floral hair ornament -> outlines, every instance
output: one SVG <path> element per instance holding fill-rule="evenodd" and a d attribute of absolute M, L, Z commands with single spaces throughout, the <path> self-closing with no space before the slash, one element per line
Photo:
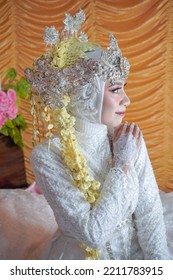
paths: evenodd
<path fill-rule="evenodd" d="M 89 42 L 86 35 L 82 31 L 78 37 L 78 32 L 82 23 L 86 20 L 84 12 L 81 10 L 74 16 L 67 14 L 64 22 L 64 27 L 59 35 L 54 26 L 45 28 L 45 33 L 43 37 L 47 46 L 50 45 L 50 50 L 44 55 L 35 60 L 32 69 L 27 68 L 25 71 L 26 78 L 31 85 L 31 113 L 33 116 L 33 132 L 34 130 L 33 143 L 40 134 L 40 123 L 43 123 L 43 132 L 47 126 L 48 131 L 45 135 L 49 138 L 48 145 L 52 150 L 56 148 L 50 144 L 50 139 L 52 135 L 52 128 L 56 128 L 61 144 L 61 149 L 63 158 L 71 173 L 75 186 L 81 190 L 84 194 L 86 199 L 92 207 L 95 203 L 99 196 L 99 192 L 100 182 L 94 180 L 89 174 L 89 170 L 85 158 L 79 150 L 74 128 L 75 118 L 67 112 L 67 105 L 69 104 L 71 95 L 78 94 L 74 92 L 92 82 L 93 78 L 97 76 L 104 80 L 110 79 L 112 84 L 118 79 L 126 80 L 129 72 L 129 64 L 126 58 L 122 55 L 115 38 L 111 33 L 110 38 L 110 44 L 107 50 L 103 50 L 97 43 Z M 99 251 L 92 249 L 84 244 L 82 245 L 85 249 L 87 259 L 99 259 Z"/>

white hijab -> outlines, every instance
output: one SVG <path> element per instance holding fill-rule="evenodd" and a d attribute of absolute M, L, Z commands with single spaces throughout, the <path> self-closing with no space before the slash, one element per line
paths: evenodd
<path fill-rule="evenodd" d="M 102 79 L 98 77 L 94 77 L 90 83 L 81 88 L 76 90 L 76 92 L 72 95 L 71 96 L 71 100 L 70 104 L 67 109 L 71 115 L 72 115 L 76 118 L 84 120 L 91 123 L 97 124 L 101 124 L 101 117 L 103 101 L 105 83 Z"/>

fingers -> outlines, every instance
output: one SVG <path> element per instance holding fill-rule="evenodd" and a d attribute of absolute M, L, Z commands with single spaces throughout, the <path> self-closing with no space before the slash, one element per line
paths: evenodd
<path fill-rule="evenodd" d="M 129 124 L 130 123 L 126 122 L 125 123 L 119 126 L 115 132 L 114 137 L 114 141 L 118 140 L 118 139 L 122 134 L 126 134 L 127 136 L 127 137 L 131 135 L 136 139 L 137 143 L 137 145 L 139 145 L 141 141 L 142 135 L 142 134 L 137 124 L 133 123 Z"/>
<path fill-rule="evenodd" d="M 116 129 L 115 129 L 113 141 L 116 141 L 118 139 L 122 132 L 123 125 L 122 124 Z"/>
<path fill-rule="evenodd" d="M 142 138 L 142 132 L 140 130 L 137 138 L 137 147 L 139 148 L 141 144 Z"/>
<path fill-rule="evenodd" d="M 128 133 L 133 135 L 134 136 L 135 131 L 136 127 L 135 129 L 136 125 L 133 123 L 132 122 L 129 126 L 127 132 L 128 130 Z"/>
<path fill-rule="evenodd" d="M 137 146 L 139 148 L 141 143 L 142 135 L 142 133 L 139 128 L 138 125 L 134 124 L 132 126 L 132 123 L 129 131 L 129 133 L 133 133 L 132 134 L 136 140 Z"/>
<path fill-rule="evenodd" d="M 128 126 L 126 130 L 126 133 L 130 135 L 132 135 L 137 139 L 138 139 L 140 131 L 140 130 L 137 124 L 132 123 L 129 125 Z"/>
<path fill-rule="evenodd" d="M 122 129 L 122 133 L 126 133 L 129 125 L 128 122 L 125 122 L 123 125 Z"/>
<path fill-rule="evenodd" d="M 114 139 L 113 140 L 115 141 L 119 138 L 121 134 L 126 133 L 126 131 L 128 127 L 128 122 L 124 122 L 126 123 L 120 125 L 115 131 L 114 135 Z"/>
<path fill-rule="evenodd" d="M 140 135 L 140 130 L 138 126 L 139 125 L 136 125 L 134 126 L 133 135 L 136 139 L 137 141 Z"/>

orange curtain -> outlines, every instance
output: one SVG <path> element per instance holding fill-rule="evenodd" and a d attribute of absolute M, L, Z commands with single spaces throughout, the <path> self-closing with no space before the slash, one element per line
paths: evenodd
<path fill-rule="evenodd" d="M 90 39 L 100 43 L 103 47 L 107 46 L 109 40 L 108 35 L 111 31 L 118 40 L 119 44 L 125 56 L 127 56 L 131 64 L 131 71 L 126 88 L 126 90 L 131 100 L 131 105 L 128 109 L 126 120 L 130 122 L 137 122 L 142 130 L 148 149 L 159 187 L 163 190 L 169 191 L 173 191 L 173 180 L 172 176 L 173 164 L 173 132 L 172 128 L 173 118 L 172 92 L 173 84 L 173 40 L 173 0 L 96 0 L 84 0 L 78 1 L 66 0 L 0 0 L 0 9 L 1 13 L 0 22 L 0 74 L 3 79 L 5 69 L 13 67 L 22 75 L 25 68 L 31 66 L 34 58 L 45 52 L 44 43 L 42 37 L 45 26 L 50 26 L 55 25 L 59 30 L 62 26 L 62 22 L 65 12 L 75 14 L 81 7 L 87 15 L 87 20 L 84 25 L 84 30 L 88 35 Z M 25 155 L 25 163 L 28 183 L 31 183 L 34 179 L 29 162 L 29 158 L 32 147 L 31 143 L 32 133 L 32 124 L 29 101 L 23 101 L 21 111 L 26 118 L 28 125 L 27 131 L 23 133 L 23 138 L 26 144 L 24 151 Z"/>

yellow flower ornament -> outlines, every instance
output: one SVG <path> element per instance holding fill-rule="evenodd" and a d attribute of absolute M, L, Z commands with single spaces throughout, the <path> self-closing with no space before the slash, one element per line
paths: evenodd
<path fill-rule="evenodd" d="M 74 133 L 75 131 L 74 126 L 75 122 L 75 118 L 67 113 L 66 107 L 70 101 L 70 97 L 68 95 L 64 95 L 63 104 L 64 102 L 64 107 L 62 108 L 57 107 L 53 112 L 54 125 L 57 130 L 59 138 L 61 143 L 62 149 L 62 154 L 64 161 L 68 167 L 71 172 L 72 177 L 74 181 L 74 186 L 76 186 L 80 191 L 84 193 L 86 200 L 93 206 L 99 196 L 99 192 L 98 191 L 100 187 L 100 182 L 96 181 L 89 175 L 85 157 L 82 154 L 79 149 L 76 137 Z M 90 248 L 84 244 L 81 245 L 86 251 L 86 255 L 87 259 L 94 259 L 98 258 L 99 254 L 97 250 Z"/>
<path fill-rule="evenodd" d="M 78 38 L 74 37 L 70 38 L 66 38 L 56 45 L 55 46 L 52 51 L 53 60 L 52 61 L 52 65 L 53 65 L 61 69 L 72 65 L 80 58 L 88 59 L 87 55 L 85 53 L 89 51 L 95 50 L 99 45 L 94 43 L 88 42 L 81 42 Z"/>
<path fill-rule="evenodd" d="M 57 130 L 61 142 L 62 148 L 62 154 L 65 162 L 69 168 L 72 174 L 76 188 L 77 187 L 85 194 L 86 200 L 93 204 L 94 204 L 99 195 L 98 190 L 100 186 L 99 182 L 93 180 L 93 179 L 88 173 L 88 169 L 85 158 L 79 150 L 77 141 L 76 137 L 74 133 L 75 129 L 74 128 L 75 118 L 67 113 L 66 107 L 70 101 L 70 97 L 67 95 L 65 95 L 63 101 L 65 106 L 62 108 L 57 107 L 53 112 L 54 125 Z"/>

